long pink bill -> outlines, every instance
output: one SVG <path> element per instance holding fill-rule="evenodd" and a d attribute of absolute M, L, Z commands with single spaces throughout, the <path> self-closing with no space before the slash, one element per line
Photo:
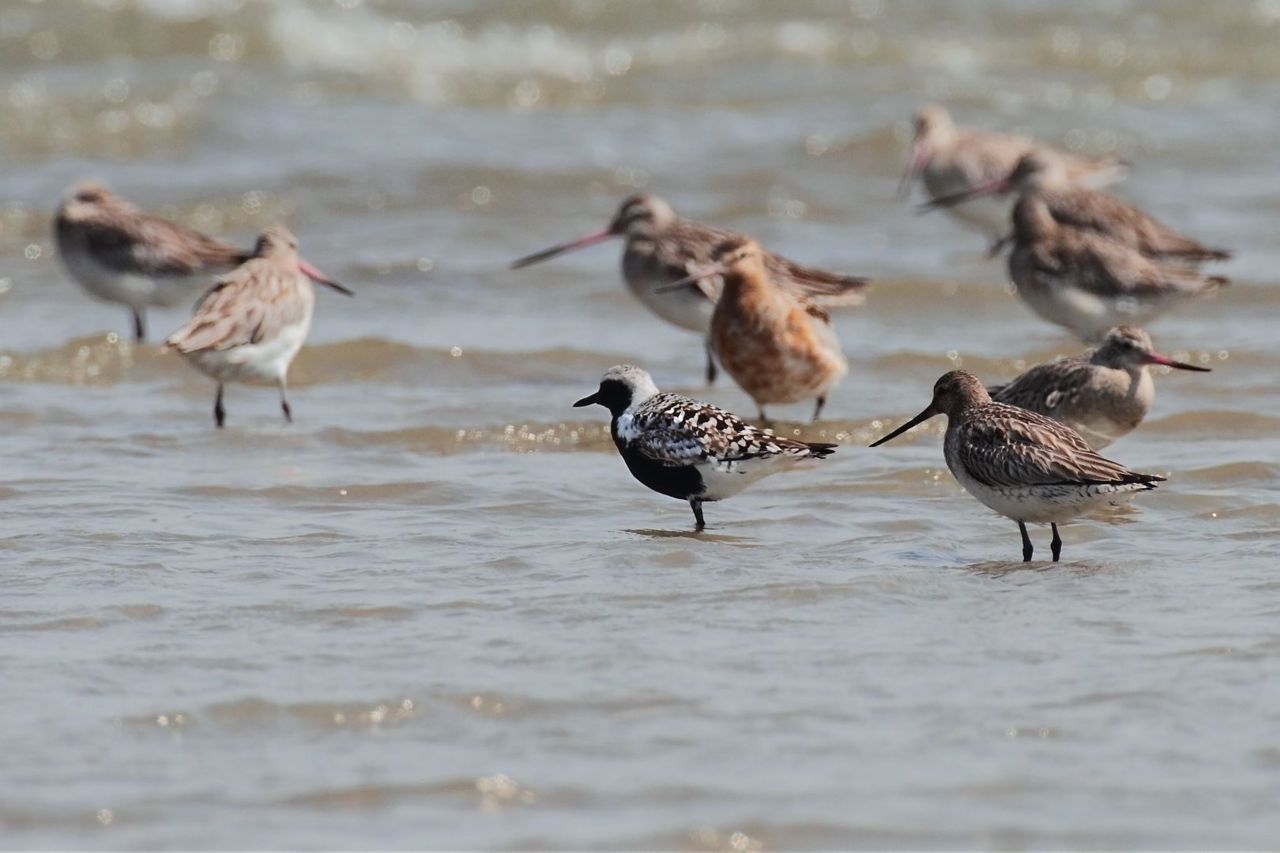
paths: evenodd
<path fill-rule="evenodd" d="M 938 414 L 932 404 L 919 414 L 907 422 L 880 439 L 868 446 L 873 448 L 885 443 L 895 438 Z"/>
<path fill-rule="evenodd" d="M 695 272 L 685 277 L 670 283 L 653 288 L 652 293 L 667 293 L 677 291 L 695 284 L 708 278 L 725 274 L 728 270 L 721 264 L 716 264 Z"/>
<path fill-rule="evenodd" d="M 1008 177 L 1000 177 L 962 191 L 933 199 L 916 207 L 916 214 L 924 214 L 936 209 L 947 208 L 988 195 L 1006 192 L 1009 188 Z"/>
<path fill-rule="evenodd" d="M 612 230 L 605 228 L 571 241 L 565 242 L 520 258 L 510 263 L 510 269 L 516 270 L 550 259 L 564 253 L 596 244 L 615 236 Z"/>
<path fill-rule="evenodd" d="M 303 259 L 299 258 L 298 263 L 300 271 L 314 282 L 320 284 L 324 285 L 338 292 L 348 296 L 355 296 L 354 291 L 322 274 L 318 269 Z"/>
<path fill-rule="evenodd" d="M 929 150 L 918 142 L 914 142 L 911 151 L 907 165 L 897 187 L 896 199 L 900 202 L 906 199 L 910 191 L 911 186 L 919 177 L 927 165 L 930 158 Z"/>
<path fill-rule="evenodd" d="M 1211 372 L 1211 368 L 1200 366 L 1178 361 L 1158 353 L 1148 353 L 1146 359 L 1149 364 L 1161 365 L 1176 369 L 1199 372 Z"/>

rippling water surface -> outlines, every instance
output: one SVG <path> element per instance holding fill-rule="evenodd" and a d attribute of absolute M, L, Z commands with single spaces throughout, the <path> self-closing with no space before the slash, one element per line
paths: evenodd
<path fill-rule="evenodd" d="M 0 844 L 9 847 L 405 847 L 759 849 L 857 847 L 1263 847 L 1280 838 L 1280 491 L 1275 295 L 1280 209 L 1280 9 L 1275 2 L 886 3 L 882 2 L 237 2 L 233 0 L 49 0 L 0 6 L 0 419 L 5 433 L 0 611 Z M 1018 303 L 975 234 L 891 200 L 912 108 L 943 100 L 966 122 L 1030 130 L 1060 145 L 1125 156 L 1135 167 L 1121 192 L 1209 243 L 1236 248 L 1229 290 L 1152 328 L 1162 350 L 1213 365 L 1212 375 L 1161 375 L 1153 417 L 1108 454 L 1171 479 L 1130 514 L 1068 526 L 1064 564 L 1018 564 L 1017 529 L 965 496 L 941 464 L 940 427 L 873 452 L 864 444 L 925 404 L 933 379 L 957 363 L 995 379 L 1078 346 Z M 853 370 L 807 438 L 848 444 L 827 465 L 775 479 L 707 512 L 713 529 L 692 537 L 688 508 L 633 484 L 611 447 L 603 412 L 569 408 L 613 362 L 639 361 L 665 386 L 751 411 L 734 387 L 701 388 L 698 340 L 654 320 L 619 287 L 616 244 L 511 274 L 510 258 L 603 225 L 621 197 L 642 186 L 689 215 L 740 228 L 794 257 L 876 279 L 868 304 L 836 318 Z M 146 207 L 245 243 L 266 223 L 288 221 L 311 260 L 360 292 L 353 301 L 320 294 L 313 340 L 294 365 L 294 427 L 281 424 L 272 391 L 232 388 L 227 431 L 211 429 L 211 384 L 171 356 L 121 341 L 125 311 L 90 301 L 58 267 L 48 217 L 66 184 L 97 175 Z M 177 328 L 183 311 L 154 311 L 155 332 Z"/>

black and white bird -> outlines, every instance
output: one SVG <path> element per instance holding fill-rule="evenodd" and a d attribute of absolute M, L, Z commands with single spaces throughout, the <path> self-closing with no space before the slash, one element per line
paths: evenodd
<path fill-rule="evenodd" d="M 597 392 L 577 401 L 574 406 L 602 405 L 612 414 L 611 435 L 632 476 L 650 489 L 689 502 L 695 517 L 697 531 L 706 528 L 701 504 L 728 498 L 759 479 L 794 466 L 806 460 L 823 458 L 836 451 L 836 444 L 807 443 L 778 436 L 769 430 L 752 426 L 736 416 L 713 405 L 675 394 L 660 392 L 647 371 L 632 365 L 616 365 L 604 373 Z"/>

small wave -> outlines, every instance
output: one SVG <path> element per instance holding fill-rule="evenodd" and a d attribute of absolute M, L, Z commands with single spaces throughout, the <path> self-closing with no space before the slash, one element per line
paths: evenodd
<path fill-rule="evenodd" d="M 498 773 L 476 778 L 456 778 L 434 782 L 390 784 L 372 784 L 314 790 L 285 797 L 275 801 L 281 805 L 310 808 L 376 809 L 383 808 L 404 800 L 441 798 L 473 800 L 475 804 L 486 811 L 533 805 L 539 801 L 539 795 L 506 774 Z M 562 805 L 582 797 L 559 797 Z"/>

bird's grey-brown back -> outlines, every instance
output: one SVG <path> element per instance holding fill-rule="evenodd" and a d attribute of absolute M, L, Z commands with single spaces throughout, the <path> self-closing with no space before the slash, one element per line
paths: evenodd
<path fill-rule="evenodd" d="M 233 271 L 220 277 L 201 298 L 190 321 L 166 340 L 167 346 L 184 353 L 207 349 L 223 349 L 273 338 L 285 327 L 309 318 L 314 308 L 315 296 L 312 284 L 299 268 L 298 241 L 285 226 L 273 225 L 259 235 L 251 257 Z"/>
<path fill-rule="evenodd" d="M 611 230 L 624 235 L 626 242 L 623 259 L 624 278 L 637 291 L 667 284 L 713 263 L 716 248 L 729 239 L 746 239 L 742 233 L 677 216 L 669 204 L 651 193 L 634 195 L 624 200 L 609 226 Z M 768 269 L 782 287 L 800 296 L 829 307 L 858 305 L 865 301 L 866 278 L 832 272 L 795 262 L 766 250 L 763 255 Z M 712 277 L 699 283 L 702 293 L 711 300 L 718 298 L 719 280 Z"/>
<path fill-rule="evenodd" d="M 1018 199 L 1013 212 L 1013 247 L 1008 260 L 1008 272 L 1019 296 L 1037 313 L 1049 321 L 1068 328 L 1087 341 L 1099 340 L 1112 326 L 1127 324 L 1142 325 L 1177 306 L 1211 294 L 1229 281 L 1224 276 L 1206 275 L 1183 264 L 1167 263 L 1148 257 L 1137 249 L 1105 235 L 1062 225 L 1055 220 L 1045 197 L 1037 192 L 1026 192 Z"/>
<path fill-rule="evenodd" d="M 55 239 L 65 268 L 90 294 L 102 300 L 123 305 L 132 313 L 135 340 L 142 341 L 146 336 L 145 309 L 150 306 L 173 306 L 188 301 L 209 278 L 242 262 L 248 254 L 231 245 L 165 219 L 147 215 L 97 181 L 83 181 L 66 191 L 54 218 Z"/>
<path fill-rule="evenodd" d="M 1065 226 L 1093 231 L 1125 244 L 1152 258 L 1198 262 L 1230 259 L 1230 252 L 1207 246 L 1199 241 L 1181 234 L 1135 205 L 1109 194 L 1074 181 L 1061 161 L 1043 151 L 1032 151 L 1022 157 L 1008 179 L 1008 187 L 1016 193 L 1035 193 L 1043 198 L 1054 220 Z"/>
<path fill-rule="evenodd" d="M 1149 334 L 1139 327 L 1121 326 L 1110 330 L 1098 346 L 1079 355 L 1067 357 L 1034 367 L 1008 383 L 990 389 L 995 400 L 1038 412 L 1062 422 L 1079 432 L 1096 451 L 1135 429 L 1151 410 L 1155 397 L 1155 386 L 1150 365 L 1157 364 L 1183 371 L 1208 372 L 1210 368 L 1175 360 L 1156 351 Z"/>
<path fill-rule="evenodd" d="M 928 104 L 917 110 L 913 119 L 913 139 L 906 180 L 918 173 L 930 198 L 938 199 L 957 195 L 990 183 L 1011 174 L 1024 156 L 1035 153 L 1043 161 L 1051 164 L 1054 171 L 1068 185 L 1102 186 L 1120 179 L 1124 173 L 1113 158 L 1084 158 L 1052 148 L 1020 134 L 957 126 L 946 108 L 938 104 Z M 949 210 L 958 216 L 969 219 L 997 236 L 1003 234 L 1009 204 L 995 200 L 972 201 Z"/>

